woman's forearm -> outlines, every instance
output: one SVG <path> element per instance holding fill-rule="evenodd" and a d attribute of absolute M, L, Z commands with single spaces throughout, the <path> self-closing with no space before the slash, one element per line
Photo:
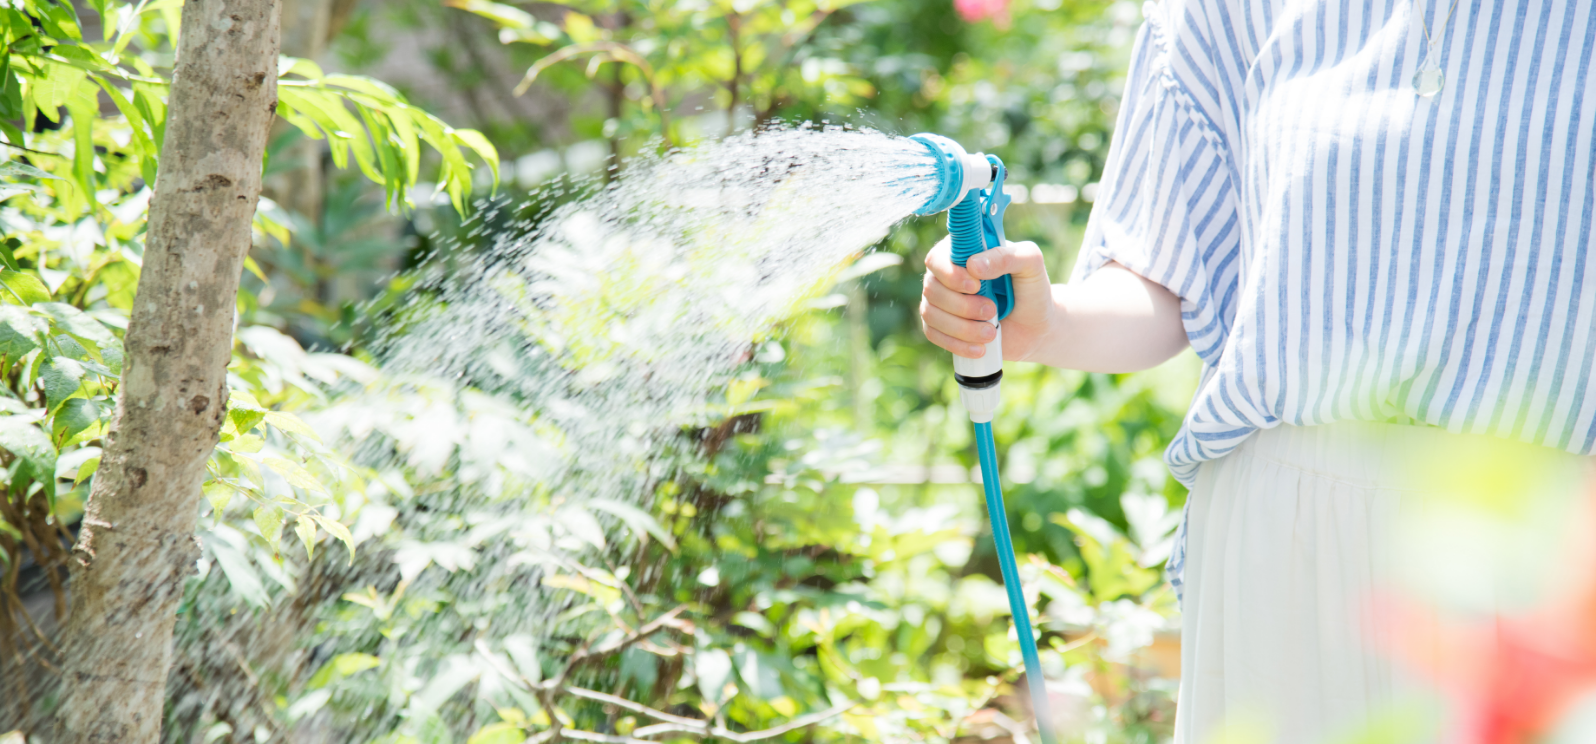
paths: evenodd
<path fill-rule="evenodd" d="M 1095 372 L 1119 373 L 1146 370 L 1170 359 L 1189 345 L 1183 325 L 1179 298 L 1163 286 L 1142 277 L 1117 263 L 1107 264 L 1079 283 L 1052 285 L 1054 309 L 1047 333 L 1024 360 L 1060 367 Z"/>

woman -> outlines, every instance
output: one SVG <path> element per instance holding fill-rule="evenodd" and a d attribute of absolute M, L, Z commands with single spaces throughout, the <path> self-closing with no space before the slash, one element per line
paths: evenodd
<path fill-rule="evenodd" d="M 1199 391 L 1165 460 L 1192 492 L 1170 576 L 1183 591 L 1183 663 L 1176 742 L 1203 743 L 1224 717 L 1247 709 L 1265 715 L 1277 741 L 1302 744 L 1354 725 L 1401 694 L 1401 672 L 1373 639 L 1365 613 L 1368 597 L 1392 579 L 1392 526 L 1423 492 L 1403 466 L 1421 451 L 1478 451 L 1473 434 L 1535 444 L 1543 467 L 1577 469 L 1596 443 L 1596 265 L 1588 254 L 1596 219 L 1596 74 L 1596 12 L 1581 0 L 1314 0 L 1169 0 L 1147 4 L 1102 185 L 1071 283 L 1052 286 L 1036 245 L 1018 242 L 973 257 L 966 270 L 951 265 L 945 244 L 928 256 L 922 315 L 928 338 L 956 354 L 979 356 L 994 306 L 973 293 L 976 280 L 1013 274 L 1017 307 L 1003 325 L 1004 358 L 1092 371 L 1121 372 L 1148 369 L 1191 345 L 1204 364 Z"/>

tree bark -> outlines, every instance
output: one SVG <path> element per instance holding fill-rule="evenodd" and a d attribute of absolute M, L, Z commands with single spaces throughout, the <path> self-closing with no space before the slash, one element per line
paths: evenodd
<path fill-rule="evenodd" d="M 251 221 L 259 197 L 263 152 L 275 109 L 279 26 L 277 0 L 187 0 L 184 6 L 162 155 L 150 210 L 142 273 L 125 340 L 126 362 L 116 412 L 86 510 L 72 568 L 70 616 L 63 633 L 62 697 L 53 729 L 57 741 L 153 744 L 159 738 L 176 606 L 199 553 L 194 533 L 206 461 L 217 443 L 227 401 L 226 368 L 229 361 L 241 265 L 251 243 Z"/>

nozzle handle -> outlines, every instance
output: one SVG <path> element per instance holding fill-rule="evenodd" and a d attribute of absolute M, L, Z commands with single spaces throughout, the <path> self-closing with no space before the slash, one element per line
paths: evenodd
<path fill-rule="evenodd" d="M 1003 218 L 1011 199 L 1003 190 L 1007 170 L 996 156 L 986 155 L 996 174 L 990 186 L 984 189 L 972 190 L 958 203 L 949 210 L 948 225 L 951 241 L 953 263 L 962 267 L 976 254 L 1004 244 Z M 1014 302 L 1012 277 L 1005 275 L 994 280 L 983 280 L 978 293 L 994 301 L 997 307 L 997 319 L 1001 320 L 1012 312 Z"/>

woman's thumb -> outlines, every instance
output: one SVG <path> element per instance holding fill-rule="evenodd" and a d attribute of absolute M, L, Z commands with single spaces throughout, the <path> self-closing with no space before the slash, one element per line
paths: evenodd
<path fill-rule="evenodd" d="M 977 279 L 995 279 L 1006 274 L 1011 275 L 1015 284 L 1048 283 L 1046 268 L 1040 249 L 1033 242 L 1025 241 L 1002 245 L 971 257 L 967 263 L 968 272 Z"/>

